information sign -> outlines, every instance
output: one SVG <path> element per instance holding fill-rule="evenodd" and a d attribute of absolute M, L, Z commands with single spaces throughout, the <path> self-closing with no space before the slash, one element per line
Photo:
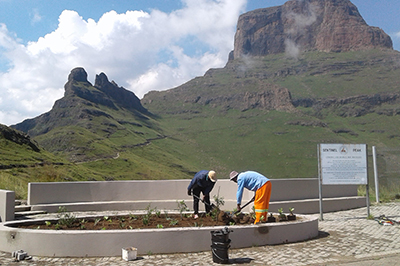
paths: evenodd
<path fill-rule="evenodd" d="M 319 156 L 320 164 L 320 171 L 322 184 L 327 185 L 358 184 L 360 185 L 367 184 L 367 148 L 366 144 L 320 144 Z"/>

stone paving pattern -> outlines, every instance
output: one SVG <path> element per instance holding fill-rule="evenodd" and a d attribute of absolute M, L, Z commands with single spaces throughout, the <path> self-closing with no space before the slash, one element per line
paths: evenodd
<path fill-rule="evenodd" d="M 229 249 L 229 265 L 272 265 L 276 266 L 283 265 L 299 266 L 308 265 L 344 265 L 353 266 L 398 265 L 400 258 L 400 225 L 396 224 L 387 226 L 379 224 L 376 220 L 367 219 L 367 208 L 359 208 L 359 209 L 323 214 L 324 221 L 319 221 L 319 238 L 303 242 L 270 246 L 265 246 L 237 249 Z M 0 265 L 94 265 L 98 266 L 105 265 L 109 266 L 130 265 L 208 265 L 220 265 L 212 261 L 211 247 L 208 252 L 173 254 L 150 254 L 143 256 L 138 256 L 138 260 L 126 262 L 122 259 L 122 255 L 118 257 L 70 258 L 37 257 L 33 256 L 31 260 L 15 261 L 10 253 L 0 252 Z M 383 215 L 400 222 L 400 202 L 387 203 L 375 204 L 370 207 L 370 214 L 376 217 Z"/>

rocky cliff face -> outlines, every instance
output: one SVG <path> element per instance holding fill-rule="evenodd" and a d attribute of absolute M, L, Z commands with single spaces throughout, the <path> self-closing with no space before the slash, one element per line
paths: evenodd
<path fill-rule="evenodd" d="M 111 83 L 103 72 L 96 76 L 94 87 L 99 90 L 88 89 L 85 87 L 92 87 L 92 84 L 87 79 L 87 72 L 82 68 L 79 67 L 72 70 L 68 78 L 68 82 L 64 85 L 65 91 L 65 95 L 66 97 L 74 95 L 94 103 L 103 105 L 116 110 L 119 108 L 124 108 L 130 110 L 136 110 L 142 112 L 146 112 L 146 109 L 141 105 L 140 100 L 135 94 L 117 85 L 113 80 Z M 81 82 L 81 85 L 77 84 Z"/>
<path fill-rule="evenodd" d="M 0 139 L 4 138 L 5 139 L 13 142 L 20 145 L 26 145 L 36 152 L 40 152 L 40 150 L 37 144 L 32 141 L 29 136 L 21 132 L 15 130 L 4 125 L 0 124 Z"/>
<path fill-rule="evenodd" d="M 81 123 L 88 125 L 87 121 L 91 121 L 93 117 L 104 116 L 102 117 L 113 118 L 104 108 L 105 107 L 115 110 L 125 109 L 135 115 L 148 114 L 147 110 L 142 105 L 138 97 L 133 93 L 119 86 L 114 82 L 109 82 L 107 76 L 103 73 L 96 76 L 96 79 L 94 87 L 87 79 L 87 72 L 82 68 L 79 67 L 72 70 L 68 77 L 68 80 L 64 87 L 65 89 L 64 97 L 56 101 L 51 111 L 32 119 L 28 119 L 11 127 L 27 133 L 32 137 L 46 133 L 54 128 L 63 126 L 74 125 Z"/>
<path fill-rule="evenodd" d="M 357 7 L 348 0 L 291 0 L 281 6 L 255 10 L 239 16 L 233 54 L 229 59 L 238 58 L 244 55 L 261 56 L 286 52 L 295 57 L 299 52 L 315 50 L 329 52 L 340 52 L 376 48 L 393 49 L 390 37 L 381 29 L 374 27 L 368 26 L 358 11 Z"/>

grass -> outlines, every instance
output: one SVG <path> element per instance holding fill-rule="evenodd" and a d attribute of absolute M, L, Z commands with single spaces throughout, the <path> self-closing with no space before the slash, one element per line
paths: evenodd
<path fill-rule="evenodd" d="M 1 170 L 0 174 L 2 188 L 18 190 L 18 197 L 25 197 L 27 183 L 37 181 L 114 180 L 146 179 L 190 179 L 200 169 L 214 169 L 221 178 L 227 178 L 231 170 L 254 170 L 274 178 L 317 177 L 317 144 L 322 143 L 363 143 L 382 149 L 388 147 L 400 147 L 400 120 L 397 114 L 400 104 L 394 103 L 377 105 L 373 112 L 362 116 L 350 117 L 341 116 L 346 108 L 363 108 L 355 104 L 338 107 L 334 106 L 319 111 L 312 108 L 298 107 L 295 112 L 286 112 L 257 109 L 239 110 L 231 107 L 222 98 L 247 92 L 268 91 L 273 83 L 289 89 L 293 98 L 347 97 L 355 95 L 388 92 L 398 92 L 400 86 L 398 77 L 400 70 L 395 64 L 399 57 L 398 52 L 370 50 L 361 52 L 333 53 L 309 52 L 296 60 L 287 58 L 283 55 L 276 55 L 244 61 L 230 61 L 225 69 L 212 69 L 203 77 L 196 78 L 176 89 L 165 92 L 153 92 L 141 102 L 153 115 L 142 115 L 122 109 L 117 110 L 95 105 L 79 105 L 67 112 L 102 114 L 73 121 L 72 117 L 59 118 L 64 124 L 34 138 L 45 149 L 38 153 L 28 147 L 19 145 L 0 138 L 0 159 L 2 165 L 18 164 L 33 165 L 39 162 L 50 162 L 46 167 L 32 167 Z M 326 127 L 294 125 L 296 121 L 325 123 Z M 389 162 L 387 158 L 381 157 L 377 159 L 380 172 Z M 383 184 L 389 190 L 381 189 L 388 199 L 394 196 L 390 184 Z M 211 101 L 220 96 L 221 101 Z"/>

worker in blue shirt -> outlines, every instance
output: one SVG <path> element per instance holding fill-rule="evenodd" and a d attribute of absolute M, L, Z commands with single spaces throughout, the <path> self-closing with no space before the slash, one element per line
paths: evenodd
<path fill-rule="evenodd" d="M 198 217 L 199 202 L 200 194 L 201 192 L 203 195 L 203 200 L 205 207 L 206 213 L 209 213 L 211 210 L 210 197 L 210 193 L 214 186 L 217 180 L 215 171 L 211 170 L 210 171 L 206 170 L 201 170 L 195 174 L 189 185 L 187 189 L 189 197 L 193 192 L 193 200 L 194 218 L 197 219 Z"/>
<path fill-rule="evenodd" d="M 256 192 L 253 198 L 256 217 L 254 224 L 261 222 L 265 222 L 267 219 L 269 204 L 271 193 L 271 183 L 269 179 L 261 174 L 254 171 L 248 171 L 240 173 L 233 171 L 230 174 L 230 180 L 238 184 L 237 195 L 237 210 L 240 211 L 243 192 L 244 188 Z"/>

